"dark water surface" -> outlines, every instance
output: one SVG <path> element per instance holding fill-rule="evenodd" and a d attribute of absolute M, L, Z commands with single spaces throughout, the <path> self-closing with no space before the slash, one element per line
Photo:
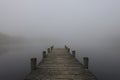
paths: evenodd
<path fill-rule="evenodd" d="M 30 71 L 30 58 L 33 57 L 37 57 L 38 61 L 42 60 L 41 59 L 41 54 L 43 49 L 44 51 L 45 47 L 44 46 L 37 43 L 35 45 L 35 43 L 33 44 L 24 43 L 20 44 L 16 44 L 4 45 L 6 47 L 3 47 L 8 49 L 5 51 L 1 51 L 0 56 L 0 80 L 23 80 L 27 73 L 28 74 Z"/>
<path fill-rule="evenodd" d="M 1 51 L 0 54 L 0 80 L 23 80 L 26 75 L 30 72 L 30 58 L 32 57 L 36 57 L 38 58 L 38 62 L 42 59 L 41 54 L 43 50 L 47 49 L 48 45 L 44 45 L 36 43 L 32 44 L 33 43 L 28 44 L 22 43 L 24 44 L 19 44 L 3 45 L 6 50 Z M 105 48 L 97 49 L 99 48 L 93 49 L 85 49 L 74 47 L 75 50 L 76 48 L 77 54 L 77 58 L 81 63 L 84 56 L 88 56 L 90 60 L 90 71 L 94 73 L 97 76 L 98 80 L 120 80 L 120 50 L 118 49 L 109 49 Z"/>
<path fill-rule="evenodd" d="M 89 68 L 91 72 L 92 70 L 92 74 L 93 73 L 97 76 L 98 80 L 120 80 L 120 49 L 117 50 L 113 49 L 108 49 L 103 48 L 99 49 L 89 49 L 91 50 L 87 49 L 81 49 L 77 51 L 77 59 L 81 62 L 82 62 L 82 58 L 85 56 L 89 57 Z"/>

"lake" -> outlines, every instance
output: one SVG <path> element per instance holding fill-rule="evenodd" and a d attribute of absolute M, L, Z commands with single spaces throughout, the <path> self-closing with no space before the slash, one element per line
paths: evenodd
<path fill-rule="evenodd" d="M 49 44 L 47 45 L 39 43 L 33 43 L 27 42 L 29 43 L 13 44 L 5 45 L 1 45 L 0 58 L 0 80 L 23 80 L 26 75 L 30 72 L 30 58 L 35 57 L 37 57 L 39 63 L 40 60 L 41 62 L 42 56 L 42 51 L 44 50 L 48 50 L 46 49 L 51 46 Z M 81 63 L 84 56 L 88 56 L 90 61 L 89 66 L 90 71 L 96 75 L 98 79 L 99 80 L 119 80 L 120 78 L 119 76 L 120 72 L 120 51 L 119 49 L 107 48 L 87 48 L 75 47 L 71 47 L 73 51 L 73 49 L 75 49 L 77 54 L 76 55 L 77 58 Z M 64 45 L 63 46 L 64 48 Z"/>

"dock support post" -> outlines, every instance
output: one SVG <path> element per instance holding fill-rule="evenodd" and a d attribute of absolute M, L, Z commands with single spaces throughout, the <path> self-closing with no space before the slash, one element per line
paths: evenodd
<path fill-rule="evenodd" d="M 53 47 L 51 45 L 50 49 L 52 53 L 52 51 Z"/>
<path fill-rule="evenodd" d="M 72 52 L 73 57 L 75 57 L 76 53 L 77 52 L 73 51 Z"/>
<path fill-rule="evenodd" d="M 67 46 L 65 44 L 65 49 L 67 49 Z"/>
<path fill-rule="evenodd" d="M 46 56 L 46 51 L 43 51 L 43 57 L 44 59 L 47 55 Z"/>
<path fill-rule="evenodd" d="M 68 48 L 68 53 L 70 53 L 70 48 Z"/>
<path fill-rule="evenodd" d="M 54 46 L 54 44 L 52 47 L 53 50 Z"/>
<path fill-rule="evenodd" d="M 35 70 L 37 67 L 37 58 L 31 58 L 31 71 Z"/>
<path fill-rule="evenodd" d="M 83 60 L 83 67 L 84 69 L 88 69 L 88 65 L 89 61 L 88 57 L 84 57 Z"/>
<path fill-rule="evenodd" d="M 48 53 L 50 53 L 50 48 L 48 48 Z"/>
<path fill-rule="evenodd" d="M 51 46 L 51 53 L 52 51 L 54 47 L 55 46 Z"/>

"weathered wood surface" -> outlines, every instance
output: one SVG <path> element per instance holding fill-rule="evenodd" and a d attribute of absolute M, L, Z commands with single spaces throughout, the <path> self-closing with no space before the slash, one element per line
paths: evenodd
<path fill-rule="evenodd" d="M 38 64 L 37 69 L 33 71 L 27 76 L 26 76 L 25 80 L 96 80 L 95 76 L 91 73 L 90 74 L 89 70 L 83 68 L 82 64 L 71 54 L 70 53 L 69 54 L 67 50 L 63 48 L 64 49 L 60 48 L 56 48 L 54 49 L 53 49 L 51 53 L 48 53 L 46 58 L 42 58 L 44 59 Z"/>

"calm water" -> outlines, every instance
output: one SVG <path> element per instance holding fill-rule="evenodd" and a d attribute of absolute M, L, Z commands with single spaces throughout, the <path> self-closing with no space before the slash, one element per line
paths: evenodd
<path fill-rule="evenodd" d="M 48 49 L 46 48 L 50 46 L 48 45 L 44 45 L 36 43 L 32 44 L 31 42 L 29 45 L 24 43 L 25 44 L 18 44 L 4 45 L 2 46 L 6 49 L 4 50 L 3 48 L 0 52 L 0 80 L 23 80 L 26 75 L 30 72 L 30 58 L 33 57 L 37 57 L 39 62 L 41 59 L 41 54 L 43 50 Z M 113 49 L 107 49 L 103 48 L 99 49 L 85 49 L 79 48 L 79 49 L 74 47 L 75 50 L 76 48 L 77 54 L 77 59 L 80 60 L 81 63 L 84 56 L 88 56 L 90 59 L 90 71 L 94 73 L 97 77 L 100 80 L 118 80 L 120 79 L 119 74 L 120 76 L 120 51 L 118 48 L 117 50 Z"/>
<path fill-rule="evenodd" d="M 82 59 L 84 56 L 88 56 L 90 61 L 90 71 L 91 71 L 97 76 L 98 80 L 120 80 L 120 75 L 119 77 L 120 73 L 120 50 L 110 49 L 104 49 L 106 48 L 102 49 L 103 48 L 99 49 L 92 49 L 88 50 L 90 49 L 84 50 L 86 49 L 80 49 L 77 53 L 77 59 L 79 59 L 82 63 Z"/>

